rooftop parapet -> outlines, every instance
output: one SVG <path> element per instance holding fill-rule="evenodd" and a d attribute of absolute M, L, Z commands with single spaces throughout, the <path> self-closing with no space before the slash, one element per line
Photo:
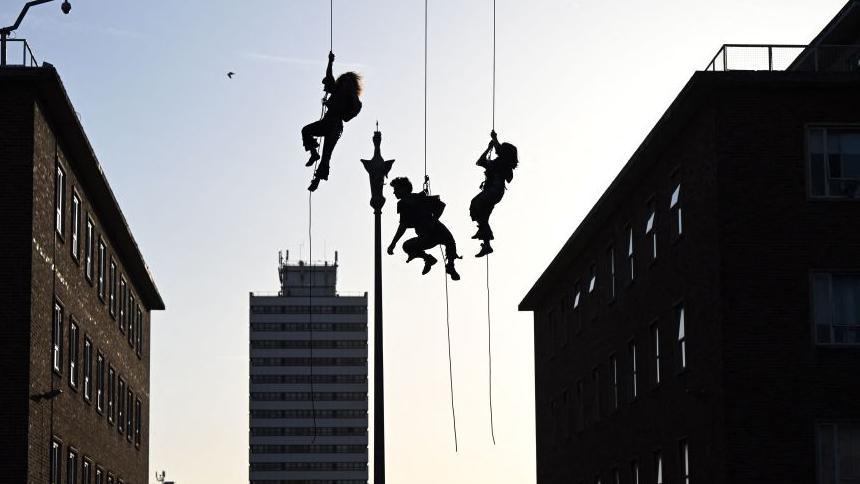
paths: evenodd
<path fill-rule="evenodd" d="M 793 45 L 741 44 L 725 44 L 719 50 L 704 71 L 720 72 L 735 71 L 785 71 L 808 72 L 860 72 L 860 45 Z"/>

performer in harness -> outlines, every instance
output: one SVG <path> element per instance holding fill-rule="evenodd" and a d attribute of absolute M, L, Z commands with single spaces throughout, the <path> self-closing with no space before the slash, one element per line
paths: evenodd
<path fill-rule="evenodd" d="M 352 120 L 360 112 L 362 105 L 359 99 L 362 90 L 361 76 L 354 72 L 347 72 L 342 74 L 335 80 L 332 73 L 332 68 L 335 57 L 330 51 L 325 77 L 322 81 L 326 93 L 328 97 L 324 100 L 325 112 L 320 120 L 309 124 L 302 129 L 302 139 L 305 150 L 310 152 L 310 157 L 305 166 L 312 166 L 318 160 L 320 161 L 308 190 L 315 191 L 320 181 L 328 179 L 330 163 L 333 150 L 343 131 L 343 123 Z M 319 144 L 314 137 L 324 137 L 322 156 L 318 152 Z"/>
<path fill-rule="evenodd" d="M 506 189 L 506 182 L 511 183 L 513 176 L 513 170 L 518 166 L 517 148 L 509 143 L 499 143 L 496 132 L 491 130 L 491 140 L 487 148 L 480 157 L 476 164 L 485 169 L 485 180 L 480 186 L 481 192 L 472 199 L 470 206 L 470 217 L 478 224 L 478 230 L 471 238 L 482 240 L 481 248 L 475 257 L 483 257 L 493 252 L 490 241 L 494 239 L 493 233 L 489 225 L 489 218 L 496 204 L 500 202 Z M 495 152 L 497 158 L 491 159 L 491 152 Z"/>
<path fill-rule="evenodd" d="M 459 280 L 460 277 L 455 268 L 454 262 L 458 258 L 455 241 L 450 231 L 439 219 L 446 205 L 436 196 L 430 196 L 423 192 L 413 193 L 413 187 L 408 178 L 400 177 L 391 181 L 395 196 L 398 200 L 397 210 L 400 215 L 400 223 L 392 241 L 387 250 L 389 255 L 393 255 L 395 246 L 408 228 L 414 229 L 417 236 L 404 242 L 402 248 L 408 256 L 407 263 L 419 257 L 425 262 L 422 274 L 427 274 L 433 265 L 437 263 L 437 259 L 425 251 L 439 245 L 443 245 L 445 249 L 446 269 L 452 280 Z"/>

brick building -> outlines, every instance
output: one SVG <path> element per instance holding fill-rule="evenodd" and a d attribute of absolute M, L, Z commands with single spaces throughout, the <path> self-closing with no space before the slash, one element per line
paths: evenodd
<path fill-rule="evenodd" d="M 12 483 L 144 484 L 148 482 L 149 380 L 150 311 L 164 309 L 164 304 L 55 69 L 47 64 L 41 67 L 0 67 L 0 296 L 0 454 L 0 481 Z"/>
<path fill-rule="evenodd" d="M 368 373 L 367 292 L 360 295 L 339 294 L 336 290 L 337 254 L 334 264 L 279 261 L 280 291 L 276 294 L 251 293 L 249 304 L 250 333 L 249 456 L 250 484 L 368 484 Z"/>
<path fill-rule="evenodd" d="M 522 301 L 519 309 L 534 312 L 538 483 L 639 484 L 786 484 L 846 484 L 860 481 L 860 183 L 860 2 L 851 1 L 808 47 L 724 46 L 706 71 L 696 73 Z"/>

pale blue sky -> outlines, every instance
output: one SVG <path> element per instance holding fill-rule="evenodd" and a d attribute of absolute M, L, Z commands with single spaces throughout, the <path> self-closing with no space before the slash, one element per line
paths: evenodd
<path fill-rule="evenodd" d="M 492 222 L 497 239 L 491 262 L 493 297 L 496 447 L 490 441 L 487 405 L 486 316 L 483 262 L 470 257 L 477 251 L 467 207 L 483 176 L 473 163 L 487 143 L 490 127 L 491 1 L 430 0 L 429 168 L 434 190 L 449 204 L 444 217 L 467 256 L 459 265 L 463 280 L 450 284 L 454 369 L 460 452 L 454 454 L 448 395 L 444 294 L 441 270 L 422 278 L 419 264 L 405 265 L 401 254 L 385 259 L 388 481 L 395 483 L 529 484 L 534 481 L 534 406 L 531 314 L 515 312 L 518 302 L 693 73 L 705 67 L 722 43 L 807 43 L 842 6 L 844 0 L 622 0 L 498 0 L 498 67 L 497 132 L 520 148 L 521 165 Z M 53 63 L 58 69 L 169 308 L 153 316 L 150 467 L 181 483 L 228 484 L 247 480 L 247 292 L 277 290 L 277 250 L 307 255 L 307 185 L 310 175 L 299 138 L 300 127 L 318 116 L 321 80 L 328 46 L 328 2 L 323 0 L 183 1 L 74 0 L 72 15 L 62 16 L 58 3 L 33 9 L 17 35 L 28 39 L 38 59 Z M 314 259 L 340 251 L 340 290 L 358 293 L 372 288 L 372 222 L 366 176 L 358 160 L 372 156 L 371 134 L 378 118 L 384 135 L 383 155 L 397 160 L 392 173 L 420 182 L 423 160 L 423 1 L 335 0 L 335 71 L 351 66 L 365 75 L 364 111 L 347 128 L 334 156 L 331 179 L 314 196 Z M 387 244 L 396 226 L 392 197 L 387 191 L 383 236 Z M 0 5 L 0 24 L 10 24 L 24 2 L 7 0 Z"/>

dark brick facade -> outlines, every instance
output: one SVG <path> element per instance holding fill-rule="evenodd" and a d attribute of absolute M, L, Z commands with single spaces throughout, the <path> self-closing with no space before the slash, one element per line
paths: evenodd
<path fill-rule="evenodd" d="M 860 73 L 794 72 L 699 72 L 693 78 L 526 297 L 520 309 L 535 311 L 537 483 L 616 483 L 634 483 L 634 462 L 639 468 L 639 484 L 655 484 L 658 452 L 662 462 L 663 483 L 683 484 L 683 445 L 688 449 L 690 482 L 713 484 L 762 483 L 818 483 L 816 427 L 821 422 L 860 422 L 860 346 L 839 347 L 816 344 L 812 319 L 811 274 L 816 271 L 860 272 L 860 201 L 819 200 L 808 197 L 807 133 L 810 125 L 860 126 Z M 657 258 L 649 260 L 650 241 L 644 233 L 650 202 L 656 203 Z M 680 184 L 684 235 L 676 238 L 670 200 L 675 184 Z M 676 307 L 684 307 L 687 366 L 682 369 Z M 595 292 L 582 295 L 578 309 L 572 309 L 576 286 L 586 291 L 593 265 L 598 270 Z M 633 227 L 635 279 L 631 284 L 626 260 L 628 227 Z M 632 398 L 633 371 L 630 343 L 637 344 L 638 398 Z M 657 385 L 654 327 L 659 328 L 662 379 Z M 617 363 L 619 404 L 615 406 L 611 358 Z M 615 256 L 615 295 L 613 299 L 610 246 Z"/>
<path fill-rule="evenodd" d="M 9 385 L 0 390 L 0 449 L 7 458 L 0 460 L 0 473 L 8 477 L 4 482 L 49 483 L 51 439 L 61 442 L 62 482 L 66 482 L 68 452 L 77 452 L 76 467 L 80 483 L 84 458 L 91 462 L 92 480 L 97 468 L 118 483 L 148 483 L 149 337 L 150 310 L 165 308 L 62 87 L 54 68 L 5 68 L 0 71 L 0 128 L 0 168 L 2 191 L 0 195 L 0 215 L 5 216 L 0 241 L 0 306 L 3 322 L 0 326 L 0 368 Z M 112 424 L 107 417 L 107 396 L 103 401 L 103 412 L 98 411 L 97 355 L 104 355 L 105 381 L 111 366 L 133 394 L 133 402 L 140 400 L 140 419 L 132 403 L 132 427 L 119 432 L 117 417 Z M 110 315 L 110 259 L 117 264 L 117 280 L 127 280 L 128 294 L 124 323 L 119 309 L 122 305 L 118 293 L 116 317 Z M 60 372 L 52 370 L 52 321 L 55 300 L 63 306 Z M 64 221 L 62 235 L 55 230 L 55 173 L 58 163 L 65 173 Z M 80 200 L 79 257 L 72 256 L 72 194 Z M 98 296 L 99 239 L 106 245 L 105 302 Z M 86 275 L 87 218 L 93 222 L 92 281 Z M 72 324 L 78 326 L 76 384 L 70 382 L 72 346 L 70 334 Z M 91 342 L 90 399 L 85 396 L 85 341 Z M 58 388 L 63 393 L 53 399 L 35 398 Z"/>

